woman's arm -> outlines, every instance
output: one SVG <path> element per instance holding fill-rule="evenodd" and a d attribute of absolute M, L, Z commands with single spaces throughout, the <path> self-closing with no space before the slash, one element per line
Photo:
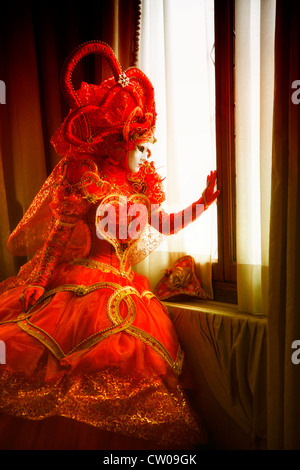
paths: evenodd
<path fill-rule="evenodd" d="M 176 213 L 169 214 L 162 210 L 161 209 L 156 212 L 151 213 L 151 225 L 164 235 L 170 235 L 175 234 L 195 220 L 218 198 L 220 191 L 215 189 L 216 179 L 216 170 L 207 176 L 207 185 L 199 200 L 195 202 L 183 210 Z"/>
<path fill-rule="evenodd" d="M 30 285 L 25 289 L 20 297 L 20 302 L 24 312 L 31 306 L 42 296 L 47 285 L 54 271 L 59 264 L 64 252 L 66 246 L 79 220 L 83 217 L 91 203 L 84 195 L 82 190 L 82 186 L 75 184 L 73 180 L 71 185 L 66 177 L 62 183 L 55 189 L 50 206 L 55 220 L 54 225 L 42 249 L 39 263 L 35 269 L 33 274 L 29 281 Z"/>
<path fill-rule="evenodd" d="M 35 270 L 35 274 L 31 277 L 29 286 L 25 289 L 20 297 L 20 301 L 23 311 L 25 311 L 31 306 L 42 296 L 47 285 L 63 253 L 65 247 L 71 235 L 76 224 L 66 223 L 61 220 L 56 220 L 55 225 L 43 247 L 39 264 Z"/>

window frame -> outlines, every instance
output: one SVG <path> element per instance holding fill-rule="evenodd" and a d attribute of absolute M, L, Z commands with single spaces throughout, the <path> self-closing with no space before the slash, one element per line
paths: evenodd
<path fill-rule="evenodd" d="M 217 206 L 218 234 L 218 260 L 213 260 L 213 287 L 215 300 L 224 302 L 237 303 L 236 244 L 236 196 L 235 173 L 235 160 L 234 95 L 234 0 L 214 0 L 215 14 L 215 81 L 216 99 L 216 158 L 218 187 L 221 191 Z"/>

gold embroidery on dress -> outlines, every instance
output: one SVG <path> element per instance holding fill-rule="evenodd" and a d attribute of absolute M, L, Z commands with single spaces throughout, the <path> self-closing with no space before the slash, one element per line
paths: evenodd
<path fill-rule="evenodd" d="M 119 305 L 124 299 L 127 304 L 126 296 L 130 296 L 133 294 L 139 296 L 138 291 L 134 288 L 130 286 L 124 286 L 126 287 L 121 287 L 113 294 L 110 297 L 107 304 L 107 312 L 109 317 L 113 324 L 117 325 L 124 321 L 122 317 L 119 312 Z M 130 325 L 134 320 L 136 314 L 132 315 L 130 319 Z M 128 315 L 130 313 L 128 310 Z"/>
<path fill-rule="evenodd" d="M 98 269 L 103 272 L 107 273 L 111 273 L 127 278 L 131 281 L 134 279 L 134 272 L 131 267 L 130 272 L 126 273 L 120 271 L 120 270 L 113 266 L 93 259 L 87 258 L 79 258 L 70 262 L 69 264 L 76 265 L 78 265 L 92 269 Z"/>
<path fill-rule="evenodd" d="M 121 275 L 128 275 L 128 273 L 131 269 L 131 265 L 128 259 L 131 251 L 138 240 L 141 236 L 146 227 L 146 222 L 144 225 L 137 238 L 127 240 L 123 244 L 113 233 L 113 236 L 110 236 L 108 231 L 103 231 L 100 223 L 98 226 L 97 216 L 95 223 L 102 237 L 114 246 L 115 252 L 120 264 L 120 269 Z M 148 197 L 143 194 L 136 194 L 128 196 L 125 196 L 118 193 L 112 193 L 101 201 L 100 207 L 103 213 L 105 211 L 105 207 L 107 206 L 124 204 L 128 202 L 132 202 L 141 204 L 146 207 L 147 211 L 147 222 L 149 222 L 150 216 L 151 205 Z"/>
<path fill-rule="evenodd" d="M 150 334 L 139 328 L 132 325 L 136 315 L 136 308 L 133 300 L 130 296 L 134 295 L 141 299 L 146 298 L 150 299 L 156 296 L 149 291 L 144 291 L 141 295 L 133 286 L 120 286 L 119 284 L 110 282 L 100 282 L 89 286 L 72 284 L 62 285 L 44 293 L 32 307 L 25 313 L 21 313 L 16 320 L 11 320 L 11 322 L 16 322 L 20 328 L 36 338 L 50 350 L 54 355 L 59 360 L 78 350 L 87 348 L 105 339 L 114 334 L 124 331 L 141 340 L 158 353 L 169 365 L 177 374 L 180 374 L 183 362 L 183 351 L 179 345 L 177 356 L 174 361 L 171 356 L 163 344 Z M 86 338 L 76 345 L 69 352 L 64 352 L 60 346 L 51 335 L 31 322 L 30 319 L 36 313 L 41 310 L 41 307 L 36 310 L 37 306 L 45 301 L 49 302 L 49 298 L 59 292 L 65 292 L 69 291 L 78 296 L 84 296 L 96 290 L 106 288 L 114 291 L 107 301 L 107 314 L 112 323 L 112 326 L 97 332 Z M 123 300 L 127 308 L 127 314 L 124 319 L 120 313 L 119 306 Z"/>
<path fill-rule="evenodd" d="M 170 389 L 159 377 L 153 376 L 142 377 L 124 373 L 114 368 L 109 368 L 81 377 L 70 377 L 66 374 L 57 379 L 47 382 L 43 380 L 41 365 L 30 378 L 11 374 L 5 370 L 0 377 L 0 409 L 7 414 L 32 420 L 40 420 L 53 416 L 60 416 L 77 420 L 102 429 L 157 442 L 163 448 L 187 449 L 197 444 L 206 441 L 206 432 L 198 426 L 195 418 L 180 387 Z M 20 401 L 20 390 L 22 390 L 22 397 Z"/>
<path fill-rule="evenodd" d="M 134 326 L 131 326 L 127 331 L 132 335 L 142 340 L 153 349 L 160 354 L 179 376 L 182 370 L 183 360 L 183 350 L 179 345 L 177 356 L 174 361 L 165 347 L 154 337 L 148 333 L 141 329 Z"/>

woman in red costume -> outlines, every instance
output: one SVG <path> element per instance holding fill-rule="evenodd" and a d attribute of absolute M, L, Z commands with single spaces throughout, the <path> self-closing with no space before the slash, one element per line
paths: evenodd
<path fill-rule="evenodd" d="M 45 183 L 8 241 L 9 250 L 15 255 L 34 254 L 31 260 L 23 266 L 17 276 L 8 279 L 0 285 L 0 339 L 6 346 L 6 364 L 0 365 L 0 448 L 59 449 L 85 448 L 100 449 L 187 449 L 206 443 L 206 433 L 195 419 L 185 399 L 178 378 L 182 369 L 183 355 L 172 323 L 165 308 L 150 291 L 147 278 L 133 272 L 132 265 L 142 259 L 156 246 L 160 234 L 174 233 L 201 214 L 220 194 L 215 189 L 216 173 L 211 173 L 207 180 L 207 187 L 198 201 L 178 214 L 166 214 L 160 207 L 164 199 L 162 181 L 152 164 L 147 161 L 148 145 L 153 142 L 156 117 L 153 86 L 139 69 L 131 68 L 123 72 L 111 49 L 105 44 L 96 41 L 80 45 L 66 61 L 62 74 L 62 88 L 70 107 L 69 114 L 52 139 L 52 144 L 62 158 Z M 84 83 L 76 92 L 72 83 L 72 73 L 78 62 L 88 54 L 101 54 L 108 62 L 114 75 L 97 86 Z"/>

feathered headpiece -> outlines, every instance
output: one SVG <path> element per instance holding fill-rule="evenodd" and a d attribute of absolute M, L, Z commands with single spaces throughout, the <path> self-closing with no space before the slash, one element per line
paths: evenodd
<path fill-rule="evenodd" d="M 91 41 L 83 44 L 76 48 L 66 61 L 61 74 L 61 88 L 70 107 L 68 115 L 51 140 L 51 141 L 59 156 L 77 156 L 90 154 L 99 157 L 108 156 L 116 163 L 126 156 L 138 143 L 154 141 L 154 135 L 156 116 L 153 86 L 145 74 L 137 68 L 132 67 L 123 72 L 120 65 L 111 48 L 107 45 L 99 41 Z M 88 84 L 83 82 L 79 90 L 75 90 L 72 81 L 72 74 L 79 61 L 89 54 L 99 54 L 106 59 L 114 76 L 105 80 L 99 85 Z"/>

